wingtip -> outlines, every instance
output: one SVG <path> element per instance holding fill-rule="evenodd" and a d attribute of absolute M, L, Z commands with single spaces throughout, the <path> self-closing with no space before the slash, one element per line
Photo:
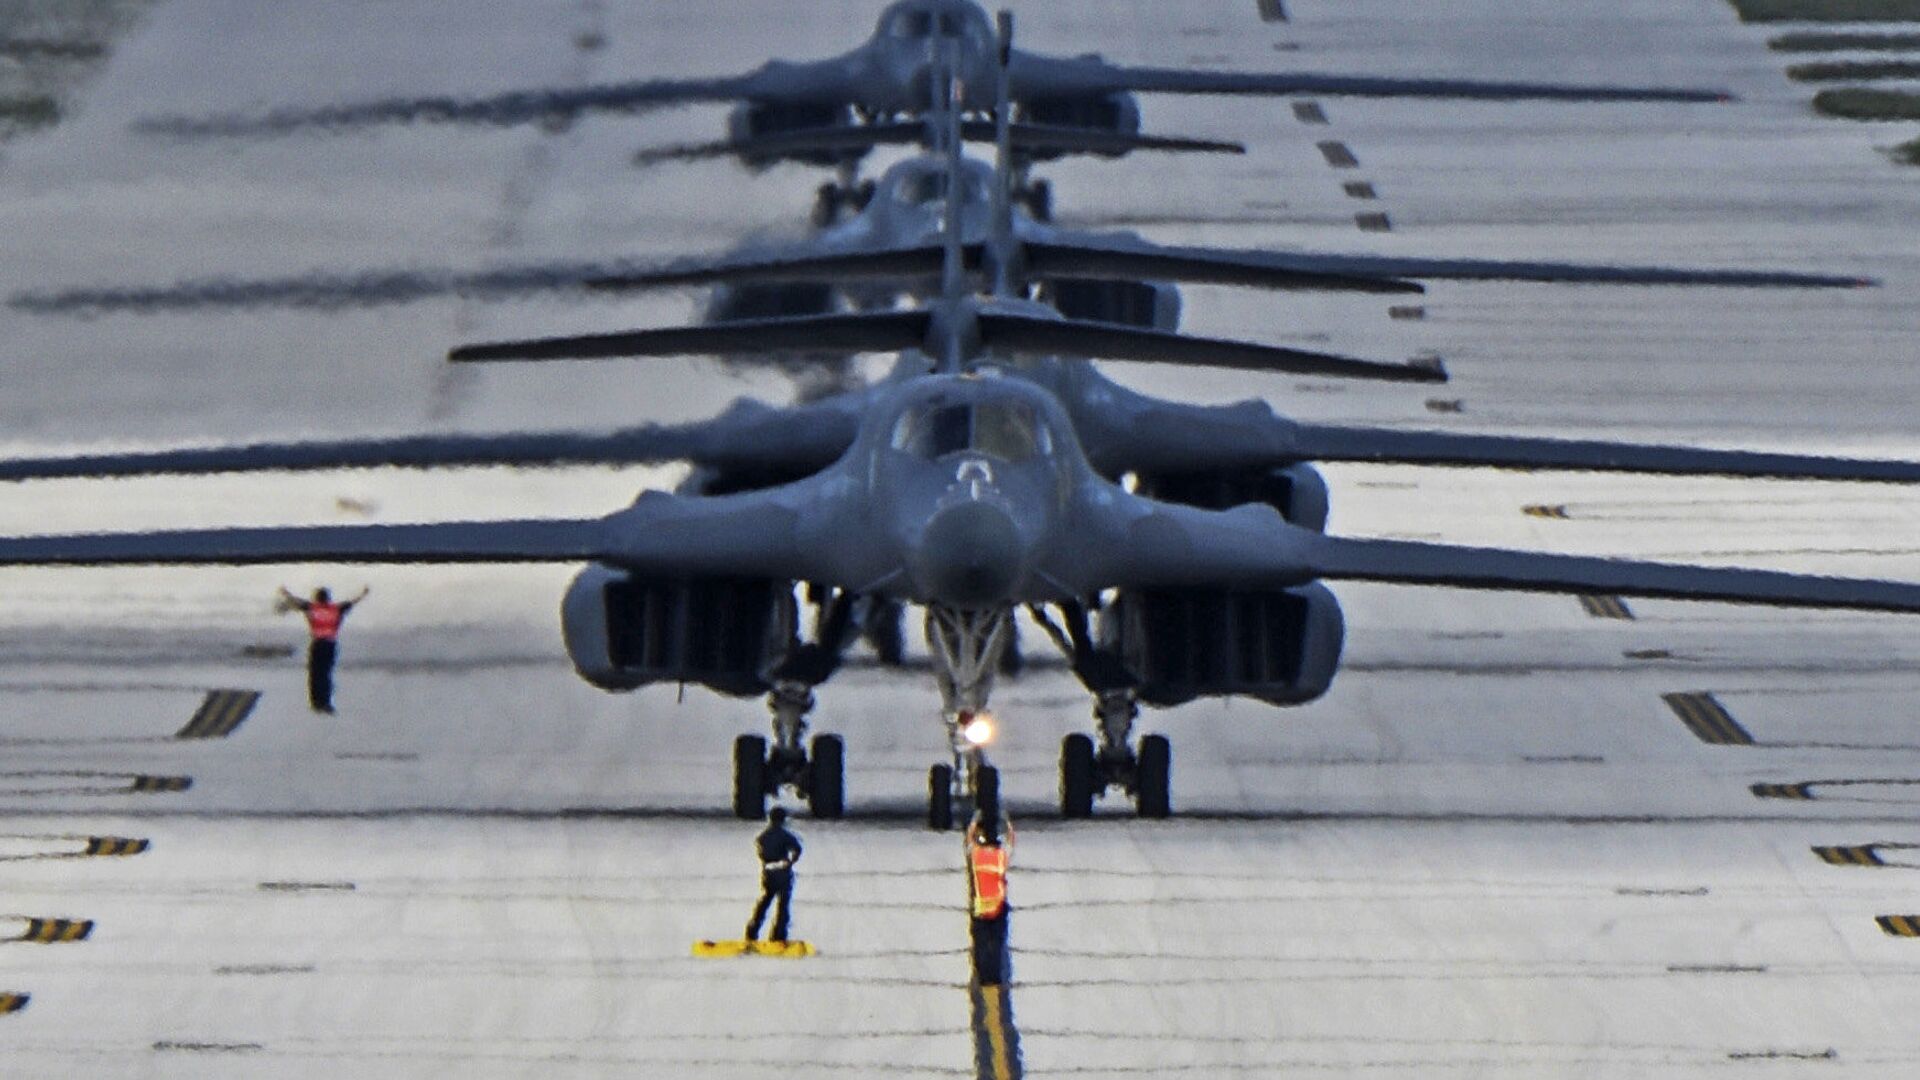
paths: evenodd
<path fill-rule="evenodd" d="M 1417 373 L 1417 381 L 1433 383 L 1444 383 L 1449 381 L 1450 375 L 1442 358 L 1438 356 L 1423 356 L 1410 359 L 1405 366 Z"/>

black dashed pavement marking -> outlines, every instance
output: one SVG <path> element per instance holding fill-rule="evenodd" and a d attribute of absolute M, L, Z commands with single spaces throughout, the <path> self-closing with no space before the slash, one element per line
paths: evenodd
<path fill-rule="evenodd" d="M 1303 124 L 1328 125 L 1330 121 L 1323 108 L 1319 103 L 1311 101 L 1302 101 L 1293 103 L 1292 110 L 1296 119 Z"/>
<path fill-rule="evenodd" d="M 1427 312 L 1425 306 L 1413 305 L 1395 305 L 1388 308 L 1389 319 L 1400 320 L 1422 320 L 1426 318 Z"/>
<path fill-rule="evenodd" d="M 1335 168 L 1358 168 L 1359 162 L 1353 153 L 1342 141 L 1322 141 L 1316 145 L 1329 165 Z"/>
<path fill-rule="evenodd" d="M 1392 230 L 1391 218 L 1384 212 L 1364 212 L 1353 215 L 1357 227 L 1363 231 L 1376 232 L 1386 232 Z"/>
<path fill-rule="evenodd" d="M 119 857 L 136 855 L 146 852 L 150 846 L 150 840 L 141 838 L 101 837 L 88 837 L 86 846 L 82 854 L 87 856 Z"/>
<path fill-rule="evenodd" d="M 1565 504 L 1532 504 L 1523 507 L 1522 512 L 1528 516 L 1539 518 L 1559 520 L 1565 520 L 1569 518 L 1568 510 Z"/>
<path fill-rule="evenodd" d="M 309 891 L 355 891 L 356 883 L 344 881 L 268 881 L 259 883 L 258 888 L 264 891 L 298 892 Z"/>
<path fill-rule="evenodd" d="M 208 692 L 199 708 L 186 725 L 176 735 L 176 739 L 203 739 L 228 737 L 248 717 L 261 696 L 259 692 L 250 690 L 216 689 Z"/>
<path fill-rule="evenodd" d="M 159 1040 L 152 1044 L 152 1049 L 156 1052 L 229 1053 L 249 1053 L 262 1051 L 266 1048 L 261 1043 L 222 1043 L 195 1041 Z"/>
<path fill-rule="evenodd" d="M 1631 610 L 1621 598 L 1617 596 L 1598 594 L 1580 594 L 1578 600 L 1583 609 L 1592 617 L 1621 620 L 1631 620 L 1635 618 Z"/>
<path fill-rule="evenodd" d="M 1794 800 L 1814 800 L 1810 783 L 1755 783 L 1750 786 L 1750 791 L 1758 798 Z"/>
<path fill-rule="evenodd" d="M 1920 915 L 1882 915 L 1876 917 L 1875 922 L 1886 935 L 1899 937 L 1920 937 Z"/>
<path fill-rule="evenodd" d="M 132 778 L 128 791 L 135 793 L 165 793 L 186 791 L 191 788 L 193 782 L 191 777 L 183 776 L 167 776 L 137 775 Z"/>
<path fill-rule="evenodd" d="M 1716 745 L 1753 745 L 1754 739 L 1709 692 L 1697 691 L 1662 694 L 1662 699 L 1696 737 L 1705 743 Z"/>
<path fill-rule="evenodd" d="M 976 1077 L 980 1080 L 1017 1080 L 1023 1075 L 1018 1033 L 1014 1023 L 1010 996 L 1005 985 L 982 985 L 976 981 L 971 984 L 969 990 L 972 1008 L 972 1027 L 975 1043 Z"/>
<path fill-rule="evenodd" d="M 1728 1060 L 1738 1061 L 1761 1060 L 1797 1060 L 1810 1061 L 1839 1059 L 1837 1049 L 1831 1047 L 1815 1051 L 1791 1050 L 1736 1051 L 1727 1053 Z"/>
<path fill-rule="evenodd" d="M 1377 191 L 1371 182 L 1361 181 L 1343 182 L 1343 190 L 1348 197 L 1365 200 L 1373 200 L 1378 198 Z"/>
<path fill-rule="evenodd" d="M 1622 654 L 1624 659 L 1644 660 L 1675 659 L 1675 654 L 1670 650 L 1662 648 L 1646 648 L 1642 649 L 1625 650 Z"/>
<path fill-rule="evenodd" d="M 1811 850 L 1826 863 L 1839 866 L 1882 866 L 1886 865 L 1875 849 L 1877 845 L 1858 845 L 1856 846 L 1814 846 Z"/>
<path fill-rule="evenodd" d="M 90 936 L 94 926 L 93 920 L 33 917 L 28 919 L 26 929 L 12 941 L 46 944 L 73 943 L 84 941 Z"/>
<path fill-rule="evenodd" d="M 1265 22 L 1283 22 L 1288 21 L 1288 14 L 1284 4 L 1284 0 L 1257 0 L 1257 8 L 1260 18 Z"/>
<path fill-rule="evenodd" d="M 1769 969 L 1767 965 L 1725 963 L 1721 964 L 1669 964 L 1666 969 L 1671 974 L 1765 974 Z"/>
<path fill-rule="evenodd" d="M 1435 399 L 1427 399 L 1424 404 L 1428 412 L 1447 414 L 1459 414 L 1464 412 L 1464 399 Z"/>

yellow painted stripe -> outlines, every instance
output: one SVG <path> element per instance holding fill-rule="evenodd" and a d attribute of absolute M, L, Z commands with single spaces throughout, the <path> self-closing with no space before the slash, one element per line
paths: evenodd
<path fill-rule="evenodd" d="M 1876 918 L 1876 922 L 1887 935 L 1902 937 L 1920 937 L 1920 916 L 1898 915 L 1883 915 Z"/>
<path fill-rule="evenodd" d="M 24 992 L 0 992 L 0 1014 L 14 1013 L 24 1009 L 30 1000 L 31 995 Z"/>
<path fill-rule="evenodd" d="M 991 1066 L 994 1080 L 1012 1080 L 1013 1068 L 1003 1013 L 1004 987 L 984 987 L 983 992 L 986 1030 L 991 1050 Z"/>

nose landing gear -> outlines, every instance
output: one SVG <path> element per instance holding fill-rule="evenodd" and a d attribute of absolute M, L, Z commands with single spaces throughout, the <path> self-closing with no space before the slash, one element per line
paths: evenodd
<path fill-rule="evenodd" d="M 975 719 L 984 717 L 995 674 L 1001 670 L 1013 632 L 1011 610 L 965 611 L 934 606 L 927 610 L 926 633 L 943 702 L 943 717 L 952 754 L 951 764 L 935 764 L 929 771 L 928 826 L 938 830 L 952 829 L 957 811 L 969 817 L 976 809 L 999 806 L 999 774 L 986 760 L 985 745 L 990 733 L 968 730 Z"/>

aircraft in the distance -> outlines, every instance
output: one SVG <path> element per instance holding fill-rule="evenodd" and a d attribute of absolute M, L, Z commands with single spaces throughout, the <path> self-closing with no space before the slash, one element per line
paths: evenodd
<path fill-rule="evenodd" d="M 697 102 L 735 103 L 727 126 L 732 141 L 743 142 L 825 127 L 887 122 L 925 112 L 940 97 L 931 80 L 943 66 L 942 50 L 955 52 L 954 71 L 967 87 L 962 107 L 983 114 L 992 109 L 999 44 L 985 10 L 972 0 L 901 0 L 883 10 L 870 40 L 840 56 L 809 62 L 774 61 L 744 75 L 685 79 L 659 79 L 475 96 L 434 95 L 315 107 L 290 106 L 255 114 L 155 117 L 138 125 L 147 130 L 178 135 L 245 136 L 411 122 L 494 124 L 563 123 L 589 113 L 632 113 Z M 1197 71 L 1111 64 L 1096 55 L 1064 57 L 1012 51 L 1005 58 L 1019 122 L 1132 134 L 1140 131 L 1139 93 L 1231 95 L 1302 95 L 1568 101 L 1689 102 L 1730 100 L 1726 91 L 1680 88 L 1596 86 L 1470 79 L 1277 72 Z M 792 156 L 816 162 L 844 161 L 848 148 L 803 147 Z"/>

